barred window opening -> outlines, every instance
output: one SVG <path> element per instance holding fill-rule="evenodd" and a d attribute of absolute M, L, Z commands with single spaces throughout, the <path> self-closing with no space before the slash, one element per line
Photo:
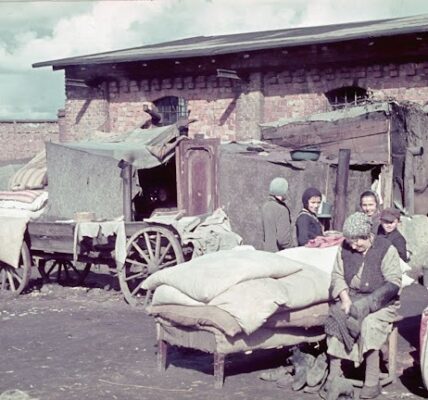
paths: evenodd
<path fill-rule="evenodd" d="M 184 98 L 173 96 L 168 96 L 157 100 L 154 103 L 162 117 L 160 124 L 162 126 L 174 124 L 180 118 L 187 116 L 187 102 Z"/>
<path fill-rule="evenodd" d="M 368 93 L 366 89 L 356 86 L 349 86 L 331 90 L 325 93 L 325 95 L 333 109 L 338 109 L 360 104 L 364 104 L 368 99 Z"/>

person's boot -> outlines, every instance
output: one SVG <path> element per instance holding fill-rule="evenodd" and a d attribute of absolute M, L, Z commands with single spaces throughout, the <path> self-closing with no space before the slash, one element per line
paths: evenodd
<path fill-rule="evenodd" d="M 360 393 L 360 399 L 372 399 L 378 397 L 381 393 L 381 386 L 378 382 L 378 384 L 374 386 L 370 386 L 364 385 Z"/>
<path fill-rule="evenodd" d="M 306 384 L 307 374 L 307 366 L 305 365 L 299 365 L 295 366 L 293 378 L 292 389 L 295 391 L 301 390 Z"/>
<path fill-rule="evenodd" d="M 276 382 L 277 381 L 288 374 L 292 369 L 290 365 L 290 367 L 286 366 L 281 366 L 277 368 L 272 370 L 262 372 L 259 376 L 259 379 L 266 381 L 272 382 Z"/>
<path fill-rule="evenodd" d="M 325 353 L 320 353 L 322 354 L 319 354 L 314 363 L 312 367 L 308 368 L 307 375 L 307 385 L 310 386 L 315 386 L 319 384 L 324 376 L 327 370 L 328 366 L 327 361 L 327 357 Z"/>
<path fill-rule="evenodd" d="M 327 392 L 326 400 L 338 400 L 344 397 L 352 399 L 354 398 L 354 389 L 352 383 L 347 379 L 342 377 L 336 376 L 332 380 Z"/>
<path fill-rule="evenodd" d="M 326 370 L 324 375 L 321 380 L 317 385 L 313 386 L 305 386 L 303 390 L 306 393 L 316 393 L 320 391 L 323 387 L 326 382 L 328 375 L 328 370 Z"/>
<path fill-rule="evenodd" d="M 292 385 L 294 381 L 294 377 L 289 373 L 286 373 L 286 374 L 276 381 L 276 383 L 277 387 L 282 388 L 288 388 Z"/>

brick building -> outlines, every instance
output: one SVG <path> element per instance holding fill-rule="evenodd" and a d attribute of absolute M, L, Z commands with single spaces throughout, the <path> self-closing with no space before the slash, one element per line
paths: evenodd
<path fill-rule="evenodd" d="M 428 15 L 387 20 L 207 37 L 198 37 L 123 50 L 37 63 L 34 67 L 52 66 L 54 70 L 65 69 L 66 102 L 64 110 L 59 119 L 60 139 L 66 141 L 84 137 L 91 130 L 112 131 L 127 131 L 140 125 L 144 115 L 142 102 L 151 101 L 157 105 L 167 122 L 187 113 L 198 120 L 190 126 L 190 136 L 201 132 L 207 137 L 220 137 L 226 140 L 260 138 L 259 124 L 281 118 L 299 117 L 336 108 L 339 104 L 360 102 L 367 98 L 411 101 L 424 105 L 428 96 Z"/>

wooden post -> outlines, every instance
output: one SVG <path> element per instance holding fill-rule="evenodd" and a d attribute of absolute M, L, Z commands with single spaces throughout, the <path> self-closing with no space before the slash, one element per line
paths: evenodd
<path fill-rule="evenodd" d="M 413 156 L 414 158 L 413 152 L 407 148 L 405 157 L 404 176 L 404 204 L 408 214 L 413 215 L 414 213 L 414 177 Z"/>
<path fill-rule="evenodd" d="M 340 149 L 338 159 L 338 166 L 336 182 L 335 192 L 334 215 L 333 226 L 336 231 L 341 231 L 345 220 L 346 210 L 347 187 L 348 183 L 349 168 L 351 151 L 350 149 Z"/>
<path fill-rule="evenodd" d="M 132 221 L 132 164 L 129 163 L 123 160 L 121 160 L 118 165 L 121 170 L 121 176 L 123 184 L 123 213 L 125 222 L 129 222 Z"/>
<path fill-rule="evenodd" d="M 393 164 L 383 165 L 381 169 L 381 190 L 383 201 L 383 208 L 392 207 L 393 205 L 393 181 L 394 177 L 393 175 L 394 171 L 393 168 Z"/>

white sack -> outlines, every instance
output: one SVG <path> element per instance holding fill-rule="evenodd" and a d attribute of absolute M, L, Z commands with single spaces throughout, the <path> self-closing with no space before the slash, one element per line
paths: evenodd
<path fill-rule="evenodd" d="M 303 262 L 308 265 L 316 267 L 321 270 L 329 274 L 331 274 L 335 261 L 338 250 L 340 246 L 340 245 L 322 248 L 311 248 L 302 246 L 286 249 L 276 253 L 277 254 L 299 262 Z"/>
<path fill-rule="evenodd" d="M 331 280 L 331 274 L 323 271 L 318 268 L 310 266 L 306 266 L 300 271 L 285 278 L 282 278 L 278 280 L 285 294 L 284 295 L 287 299 L 286 306 L 291 309 L 302 308 L 314 304 L 326 301 L 330 299 L 329 291 Z"/>
<path fill-rule="evenodd" d="M 206 303 L 232 286 L 251 279 L 270 278 L 281 278 L 291 274 L 301 269 L 303 264 L 273 253 L 255 250 L 243 250 L 238 248 L 231 250 L 226 250 L 208 254 L 179 265 L 156 272 L 147 278 L 143 283 L 142 288 L 152 290 L 163 284 L 172 286 L 188 296 L 198 301 Z"/>
<path fill-rule="evenodd" d="M 209 304 L 216 306 L 231 314 L 236 320 L 246 334 L 251 334 L 264 324 L 269 317 L 274 314 L 280 305 L 286 304 L 287 300 L 286 293 L 281 287 L 276 279 L 267 278 L 257 279 L 242 282 L 230 288 L 213 299 Z"/>
<path fill-rule="evenodd" d="M 151 304 L 154 305 L 173 305 L 196 306 L 200 306 L 205 304 L 200 302 L 199 302 L 191 298 L 173 287 L 165 285 L 161 285 L 154 292 Z"/>

